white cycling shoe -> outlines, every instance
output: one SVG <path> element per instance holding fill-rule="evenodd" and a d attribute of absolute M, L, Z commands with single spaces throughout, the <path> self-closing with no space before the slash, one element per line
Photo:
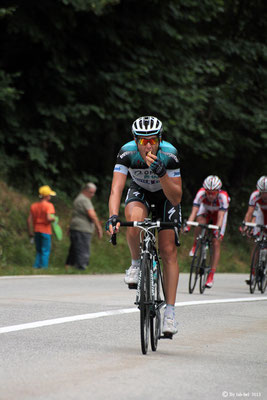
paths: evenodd
<path fill-rule="evenodd" d="M 128 270 L 126 270 L 126 274 L 124 280 L 125 283 L 129 285 L 136 284 L 137 286 L 139 274 L 140 268 L 138 267 L 133 267 L 132 264 Z"/>
<path fill-rule="evenodd" d="M 174 318 L 164 316 L 162 332 L 164 334 L 169 334 L 173 335 L 177 333 L 178 331 L 178 325 L 174 319 Z"/>

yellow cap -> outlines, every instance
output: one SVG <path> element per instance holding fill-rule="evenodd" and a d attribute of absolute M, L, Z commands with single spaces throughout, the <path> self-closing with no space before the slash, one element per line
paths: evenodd
<path fill-rule="evenodd" d="M 40 187 L 39 190 L 39 195 L 43 197 L 51 195 L 49 196 L 55 196 L 56 194 L 56 192 L 52 191 L 52 189 L 47 185 Z"/>

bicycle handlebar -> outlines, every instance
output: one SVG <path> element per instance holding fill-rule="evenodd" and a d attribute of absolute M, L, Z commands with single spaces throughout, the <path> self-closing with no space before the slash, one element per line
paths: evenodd
<path fill-rule="evenodd" d="M 241 224 L 249 227 L 258 227 L 263 229 L 267 229 L 267 225 L 262 224 L 258 224 L 249 222 L 244 222 Z"/>
<path fill-rule="evenodd" d="M 178 222 L 169 222 L 157 221 L 145 220 L 143 221 L 120 221 L 120 226 L 125 227 L 130 227 L 149 228 L 166 228 L 171 227 L 179 229 L 179 227 Z M 116 237 L 117 233 L 113 233 L 111 236 L 110 241 L 113 245 L 116 245 L 117 241 Z"/>
<path fill-rule="evenodd" d="M 122 222 L 121 221 L 120 226 L 131 227 L 147 227 L 158 228 L 171 227 L 175 227 L 179 228 L 178 223 L 172 222 L 154 221 L 148 221 L 144 220 L 146 221 L 128 221 Z"/>
<path fill-rule="evenodd" d="M 204 228 L 213 229 L 219 230 L 220 229 L 219 226 L 211 224 L 204 224 L 193 221 L 187 221 L 186 224 L 188 225 L 195 226 L 199 226 Z"/>

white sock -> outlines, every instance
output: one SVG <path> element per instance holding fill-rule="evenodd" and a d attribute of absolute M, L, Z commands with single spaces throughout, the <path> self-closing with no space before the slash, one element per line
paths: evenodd
<path fill-rule="evenodd" d="M 169 318 L 173 318 L 174 320 L 175 314 L 175 309 L 174 305 L 168 304 L 167 304 L 165 309 L 164 316 L 168 318 L 169 316 Z"/>
<path fill-rule="evenodd" d="M 134 268 L 138 268 L 140 265 L 140 260 L 138 259 L 136 260 L 132 259 L 131 262 L 132 267 Z"/>

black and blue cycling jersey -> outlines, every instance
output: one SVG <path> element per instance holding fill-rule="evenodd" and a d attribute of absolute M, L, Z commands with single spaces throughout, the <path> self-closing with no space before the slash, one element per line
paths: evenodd
<path fill-rule="evenodd" d="M 127 175 L 129 172 L 133 181 L 142 188 L 150 192 L 155 192 L 162 190 L 158 176 L 151 170 L 140 155 L 136 142 L 132 140 L 121 147 L 121 148 L 118 154 L 114 171 Z M 168 176 L 173 177 L 180 177 L 180 162 L 179 162 L 177 149 L 171 144 L 165 141 L 162 141 L 157 152 L 157 156 L 163 163 L 166 169 Z"/>

